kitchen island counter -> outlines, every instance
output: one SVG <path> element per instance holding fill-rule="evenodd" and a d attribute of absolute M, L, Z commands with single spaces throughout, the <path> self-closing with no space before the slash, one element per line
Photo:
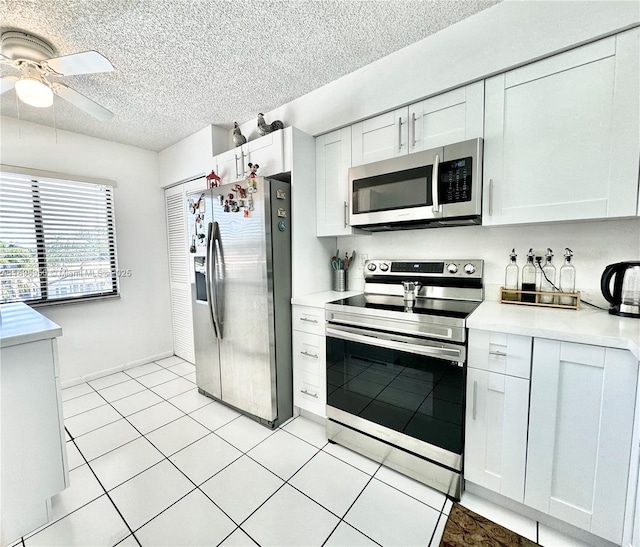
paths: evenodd
<path fill-rule="evenodd" d="M 485 301 L 467 318 L 467 326 L 472 329 L 488 330 L 506 333 L 617 348 L 630 350 L 640 361 L 640 320 L 612 315 L 605 311 L 588 308 L 577 310 L 556 309 L 540 307 L 509 304 L 503 304 L 493 301 Z"/>
<path fill-rule="evenodd" d="M 6 347 L 46 339 L 54 338 L 62 335 L 62 330 L 60 326 L 45 317 L 24 303 L 11 303 L 0 305 L 0 347 Z"/>

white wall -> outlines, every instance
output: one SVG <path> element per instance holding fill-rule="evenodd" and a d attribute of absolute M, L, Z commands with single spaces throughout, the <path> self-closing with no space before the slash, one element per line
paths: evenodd
<path fill-rule="evenodd" d="M 526 261 L 526 254 L 531 247 L 538 256 L 543 256 L 549 246 L 555 254 L 553 261 L 557 269 L 562 265 L 565 246 L 571 248 L 574 253 L 573 261 L 576 268 L 576 288 L 583 292 L 583 298 L 598 305 L 606 305 L 600 293 L 600 277 L 607 264 L 628 260 L 640 260 L 640 218 L 633 219 L 491 227 L 478 226 L 414 230 L 376 233 L 369 236 L 356 236 L 338 239 L 338 248 L 368 254 L 370 258 L 389 258 L 393 259 L 412 258 L 470 258 L 483 259 L 485 263 L 486 299 L 497 300 L 500 286 L 504 285 L 504 272 L 512 248 L 516 249 L 518 266 L 522 268 Z M 362 270 L 352 268 L 349 287 L 355 289 L 363 288 Z"/>
<path fill-rule="evenodd" d="M 164 194 L 158 184 L 158 153 L 60 130 L 47 127 L 3 117 L 1 121 L 1 162 L 10 165 L 116 180 L 114 199 L 119 269 L 132 269 L 132 277 L 120 279 L 121 298 L 95 302 L 42 307 L 37 310 L 62 327 L 63 335 L 58 341 L 62 385 L 68 385 L 84 377 L 91 377 L 110 369 L 116 369 L 173 354 L 169 291 L 169 284 Z"/>

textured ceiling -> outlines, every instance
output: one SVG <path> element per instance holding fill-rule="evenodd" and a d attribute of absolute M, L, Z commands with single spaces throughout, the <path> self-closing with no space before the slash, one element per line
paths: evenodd
<path fill-rule="evenodd" d="M 211 123 L 231 128 L 233 121 L 245 122 L 286 103 L 390 53 L 419 40 L 497 3 L 500 0 L 336 0 L 272 1 L 246 0 L 224 1 L 195 0 L 0 0 L 2 30 L 22 30 L 47 40 L 59 56 L 94 49 L 106 56 L 116 68 L 112 73 L 65 77 L 62 81 L 115 113 L 109 122 L 100 122 L 56 97 L 54 108 L 38 109 L 22 104 L 18 107 L 14 90 L 1 95 L 0 114 L 157 151 L 161 150 Z M 9 68 L 2 68 L 2 74 L 16 74 Z"/>

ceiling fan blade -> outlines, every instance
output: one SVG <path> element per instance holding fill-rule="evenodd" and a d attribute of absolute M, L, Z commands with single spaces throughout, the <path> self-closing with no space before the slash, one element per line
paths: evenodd
<path fill-rule="evenodd" d="M 20 79 L 16 76 L 5 76 L 0 79 L 0 95 L 8 91 L 9 91 L 15 87 L 15 83 Z"/>
<path fill-rule="evenodd" d="M 78 92 L 61 83 L 56 83 L 52 85 L 53 91 L 59 96 L 65 100 L 89 114 L 100 121 L 107 121 L 115 115 L 112 112 Z"/>
<path fill-rule="evenodd" d="M 89 74 L 114 71 L 114 67 L 108 59 L 96 51 L 86 51 L 84 52 L 53 58 L 42 61 L 42 65 L 47 66 L 59 74 L 67 76 L 72 75 Z"/>

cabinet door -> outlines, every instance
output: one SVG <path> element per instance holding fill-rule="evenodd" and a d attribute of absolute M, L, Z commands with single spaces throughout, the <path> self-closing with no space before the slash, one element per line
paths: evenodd
<path fill-rule="evenodd" d="M 362 165 L 406 154 L 408 153 L 408 111 L 406 107 L 395 111 L 386 113 L 357 123 L 351 126 L 352 150 L 352 166 Z"/>
<path fill-rule="evenodd" d="M 170 293 L 173 325 L 173 338 L 174 354 L 192 363 L 195 361 L 192 310 L 191 305 L 191 280 L 189 260 L 190 256 L 187 250 L 189 245 L 186 224 L 186 197 L 183 184 L 166 190 L 165 195 L 171 289 Z"/>
<path fill-rule="evenodd" d="M 237 147 L 233 149 L 215 156 L 214 158 L 215 170 L 216 174 L 221 177 L 221 184 L 227 184 L 239 180 L 243 178 L 242 165 L 242 160 L 243 156 L 242 147 Z"/>
<path fill-rule="evenodd" d="M 284 172 L 284 162 L 283 131 L 279 130 L 249 142 L 241 147 L 241 153 L 242 153 L 240 170 L 242 178 L 250 176 L 250 168 L 248 163 L 257 164 L 259 165 L 258 175 L 266 177 Z"/>
<path fill-rule="evenodd" d="M 636 214 L 638 194 L 638 150 L 640 146 L 638 28 L 499 75 L 486 81 L 483 225 L 629 216 Z"/>
<path fill-rule="evenodd" d="M 484 107 L 484 82 L 478 82 L 425 100 L 409 106 L 409 153 L 413 152 L 435 148 L 474 138 L 483 137 L 484 125 L 483 117 Z"/>
<path fill-rule="evenodd" d="M 351 165 L 351 128 L 347 127 L 321 136 L 316 138 L 316 182 L 317 236 L 331 236 L 352 235 L 353 231 L 348 222 L 348 170 Z"/>
<path fill-rule="evenodd" d="M 467 371 L 467 390 L 464 475 L 465 479 L 522 503 L 524 495 L 528 407 L 529 380 L 470 368 Z"/>
<path fill-rule="evenodd" d="M 622 539 L 636 392 L 638 361 L 629 351 L 549 340 L 535 339 L 534 344 L 530 407 L 525 504 L 618 544 Z"/>

